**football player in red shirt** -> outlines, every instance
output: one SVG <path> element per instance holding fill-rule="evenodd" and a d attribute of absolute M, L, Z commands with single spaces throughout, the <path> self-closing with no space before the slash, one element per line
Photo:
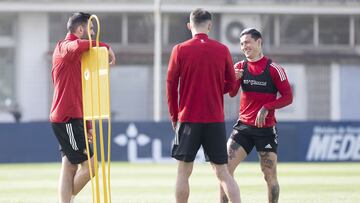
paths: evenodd
<path fill-rule="evenodd" d="M 221 185 L 225 190 L 230 200 L 234 203 L 240 203 L 240 196 L 238 186 L 234 178 L 230 175 L 226 164 L 228 160 L 226 149 L 226 137 L 224 121 L 223 98 L 223 94 L 235 87 L 236 80 L 231 57 L 228 48 L 224 45 L 208 37 L 208 34 L 212 26 L 210 13 L 202 9 L 196 9 L 190 13 L 190 22 L 187 26 L 192 33 L 193 38 L 177 45 L 173 48 L 169 63 L 167 79 L 167 89 L 168 105 L 172 123 L 176 135 L 172 151 L 172 157 L 178 160 L 178 168 L 176 186 L 176 203 L 184 203 L 188 201 L 189 193 L 189 184 L 188 180 L 191 174 L 193 167 L 193 161 L 201 145 L 207 157 L 213 167 Z"/>
<path fill-rule="evenodd" d="M 55 135 L 60 145 L 60 150 L 62 154 L 62 165 L 60 174 L 58 195 L 60 203 L 67 203 L 72 202 L 73 197 L 78 194 L 90 179 L 87 157 L 87 153 L 90 153 L 92 168 L 94 169 L 93 163 L 92 150 L 86 151 L 84 128 L 83 123 L 81 71 L 81 57 L 83 52 L 89 50 L 89 41 L 85 40 L 87 37 L 87 24 L 91 14 L 81 13 L 74 13 L 69 19 L 67 25 L 68 32 L 65 39 L 57 43 L 53 55 L 52 79 L 54 87 L 54 93 L 50 116 L 51 124 Z M 100 46 L 106 46 L 109 50 L 110 64 L 115 64 L 115 55 L 111 48 L 104 43 L 100 43 Z M 92 133 L 91 126 L 86 126 L 88 129 L 89 142 L 92 138 Z M 93 28 L 91 26 L 91 34 L 94 34 Z M 78 171 L 78 165 L 82 166 Z"/>
<path fill-rule="evenodd" d="M 228 165 L 230 173 L 233 175 L 235 170 L 239 163 L 245 159 L 255 146 L 259 156 L 261 168 L 267 183 L 268 191 L 268 200 L 272 203 L 278 202 L 280 188 L 277 179 L 277 154 L 278 138 L 275 126 L 276 122 L 275 115 L 275 109 L 280 109 L 292 103 L 293 96 L 288 79 L 283 68 L 262 54 L 262 37 L 260 32 L 252 28 L 243 30 L 240 36 L 240 41 L 241 49 L 245 55 L 246 59 L 235 64 L 234 66 L 237 79 L 237 85 L 235 90 L 229 93 L 232 97 L 236 95 L 240 87 L 242 89 L 240 97 L 240 109 L 239 118 L 228 141 L 228 154 L 229 158 Z M 222 202 L 227 202 L 226 195 L 222 193 Z"/>

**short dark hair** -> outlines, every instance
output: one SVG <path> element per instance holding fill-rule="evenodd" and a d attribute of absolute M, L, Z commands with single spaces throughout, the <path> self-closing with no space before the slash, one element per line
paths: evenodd
<path fill-rule="evenodd" d="M 254 28 L 248 28 L 246 29 L 245 29 L 241 32 L 240 37 L 244 36 L 242 35 L 250 34 L 251 36 L 255 41 L 259 39 L 259 38 L 262 39 L 262 36 L 260 32 Z"/>
<path fill-rule="evenodd" d="M 199 8 L 198 8 L 194 10 L 193 10 L 190 15 L 190 18 L 192 22 L 196 25 L 198 25 L 205 22 L 210 20 L 210 21 L 212 20 L 212 16 L 211 13 L 203 9 Z"/>
<path fill-rule="evenodd" d="M 67 23 L 67 30 L 73 33 L 75 32 L 77 27 L 81 25 L 83 25 L 87 23 L 89 18 L 90 18 L 91 14 L 87 13 L 79 12 L 75 12 L 77 13 L 73 13 L 71 17 L 70 15 L 68 22 Z"/>

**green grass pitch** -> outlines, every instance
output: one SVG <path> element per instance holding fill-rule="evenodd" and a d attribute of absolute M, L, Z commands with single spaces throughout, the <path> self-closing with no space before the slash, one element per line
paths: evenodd
<path fill-rule="evenodd" d="M 279 202 L 290 203 L 360 203 L 360 163 L 279 163 L 278 168 L 278 173 L 281 190 Z M 114 162 L 111 167 L 112 203 L 167 203 L 174 202 L 174 189 L 176 169 L 176 164 L 133 164 Z M 47 163 L 43 164 L 0 164 L 0 203 L 57 203 L 57 185 L 60 167 L 60 163 Z M 258 163 L 243 162 L 237 169 L 235 176 L 240 187 L 242 202 L 249 203 L 253 202 L 258 203 L 267 202 L 266 193 L 266 186 Z M 193 173 L 190 179 L 190 203 L 213 203 L 218 202 L 218 184 L 214 174 L 209 164 L 195 163 Z M 89 183 L 84 190 L 77 197 L 74 203 L 91 203 L 91 187 Z"/>

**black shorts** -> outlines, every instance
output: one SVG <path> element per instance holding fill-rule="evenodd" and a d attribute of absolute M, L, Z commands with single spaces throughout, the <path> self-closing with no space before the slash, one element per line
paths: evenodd
<path fill-rule="evenodd" d="M 87 156 L 85 136 L 84 130 L 83 119 L 72 119 L 65 123 L 51 123 L 53 130 L 60 145 L 60 149 L 62 156 L 66 156 L 72 164 L 79 164 L 87 160 Z M 90 157 L 94 156 L 91 148 L 89 145 Z"/>
<path fill-rule="evenodd" d="M 227 164 L 226 138 L 226 134 L 225 125 L 222 121 L 222 123 L 178 123 L 177 129 L 176 129 L 174 142 L 172 150 L 172 157 L 178 160 L 188 162 L 193 162 L 198 151 L 201 145 L 203 147 L 206 159 L 211 162 L 217 164 Z"/>
<path fill-rule="evenodd" d="M 231 139 L 232 139 L 244 148 L 248 155 L 252 150 L 255 145 L 257 151 L 260 152 L 260 151 L 271 152 L 277 153 L 278 141 L 278 137 L 277 135 L 275 126 L 273 127 L 264 128 L 260 128 L 253 126 L 251 126 L 241 123 L 241 121 L 237 121 L 237 123 L 233 126 L 233 130 L 231 134 Z"/>

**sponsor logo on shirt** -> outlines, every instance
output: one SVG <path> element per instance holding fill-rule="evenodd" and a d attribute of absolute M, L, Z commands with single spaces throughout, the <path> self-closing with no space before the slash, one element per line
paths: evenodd
<path fill-rule="evenodd" d="M 249 84 L 253 86 L 255 85 L 258 86 L 267 86 L 267 82 L 252 80 L 251 80 L 246 79 L 242 82 L 244 82 L 244 84 L 248 85 Z"/>

